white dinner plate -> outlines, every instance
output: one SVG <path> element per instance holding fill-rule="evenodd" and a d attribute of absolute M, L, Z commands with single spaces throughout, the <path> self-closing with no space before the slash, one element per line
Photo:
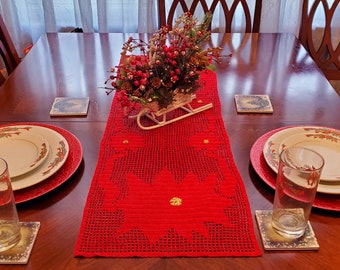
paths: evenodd
<path fill-rule="evenodd" d="M 65 162 L 69 153 L 69 146 L 67 141 L 62 135 L 55 131 L 51 129 L 45 127 L 33 125 L 18 125 L 14 126 L 10 126 L 1 128 L 0 132 L 4 129 L 10 128 L 19 130 L 23 132 L 33 132 L 39 134 L 47 140 L 49 144 L 49 153 L 46 159 L 40 166 L 33 170 L 23 175 L 16 177 L 11 177 L 12 186 L 13 190 L 18 190 L 29 187 L 36 184 L 41 182 L 49 177 L 59 170 Z"/>
<path fill-rule="evenodd" d="M 331 140 L 335 140 L 340 141 L 340 131 L 338 130 L 325 127 L 313 126 L 299 126 L 295 127 L 291 127 L 277 132 L 268 138 L 263 148 L 263 153 L 265 160 L 268 165 L 274 172 L 278 173 L 279 154 L 281 151 L 280 146 L 283 141 L 291 136 L 294 136 L 298 134 L 310 134 L 308 135 Z M 321 177 L 321 181 L 318 187 L 317 191 L 319 192 L 331 194 L 340 194 L 340 187 L 339 180 L 333 183 L 329 181 L 325 180 Z M 339 155 L 339 153 L 336 154 Z"/>
<path fill-rule="evenodd" d="M 49 153 L 49 144 L 47 140 L 40 135 L 28 130 L 17 129 L 13 129 L 8 127 L 0 130 L 0 157 L 6 160 L 8 166 L 10 177 L 16 177 L 24 174 L 29 172 L 33 170 L 42 164 L 47 157 Z"/>

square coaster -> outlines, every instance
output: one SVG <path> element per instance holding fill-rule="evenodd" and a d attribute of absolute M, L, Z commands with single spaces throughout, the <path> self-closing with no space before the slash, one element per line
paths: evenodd
<path fill-rule="evenodd" d="M 52 105 L 50 112 L 50 116 L 86 116 L 88 111 L 89 103 L 90 100 L 89 97 L 80 98 L 60 97 L 56 97 Z"/>
<path fill-rule="evenodd" d="M 271 225 L 272 211 L 270 210 L 256 210 L 255 212 L 256 218 L 261 236 L 263 244 L 265 250 L 319 250 L 319 245 L 316 238 L 313 230 L 309 221 L 308 222 L 306 230 L 304 236 L 297 239 L 288 239 L 283 237 L 275 232 Z"/>
<path fill-rule="evenodd" d="M 236 105 L 237 112 L 240 113 L 273 113 L 273 108 L 270 99 L 268 95 L 235 95 L 234 97 Z"/>
<path fill-rule="evenodd" d="M 29 258 L 40 226 L 40 222 L 20 222 L 21 230 L 21 239 L 17 245 L 10 249 L 6 251 L 0 253 L 0 264 L 27 264 Z"/>

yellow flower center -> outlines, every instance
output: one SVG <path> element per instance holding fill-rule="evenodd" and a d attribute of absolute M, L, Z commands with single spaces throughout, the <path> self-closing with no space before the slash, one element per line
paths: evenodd
<path fill-rule="evenodd" d="M 174 197 L 170 200 L 170 204 L 173 206 L 180 206 L 182 203 L 182 199 L 178 197 Z"/>

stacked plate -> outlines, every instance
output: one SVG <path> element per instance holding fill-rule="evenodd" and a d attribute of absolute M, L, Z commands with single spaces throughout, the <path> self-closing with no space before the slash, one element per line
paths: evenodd
<path fill-rule="evenodd" d="M 56 131 L 47 127 L 36 125 L 9 125 L 9 126 L 0 126 L 0 157 L 4 158 L 7 161 L 13 189 L 15 191 L 27 188 L 37 184 L 47 179 L 61 169 L 66 161 L 69 154 L 69 145 L 65 137 Z"/>
<path fill-rule="evenodd" d="M 266 141 L 263 148 L 263 155 L 267 164 L 276 174 L 278 170 L 279 155 L 284 148 L 295 146 L 300 146 L 312 149 L 319 153 L 324 157 L 325 165 L 321 175 L 320 182 L 318 188 L 318 192 L 333 194 L 340 194 L 340 131 L 338 130 L 324 127 L 312 126 L 300 126 L 296 127 L 292 127 L 280 130 L 269 137 Z"/>

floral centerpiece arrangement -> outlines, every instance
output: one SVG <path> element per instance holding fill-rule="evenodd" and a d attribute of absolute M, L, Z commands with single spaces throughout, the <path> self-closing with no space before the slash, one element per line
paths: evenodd
<path fill-rule="evenodd" d="M 187 95 L 191 95 L 200 87 L 199 80 L 199 76 L 201 72 L 207 69 L 214 70 L 215 68 L 213 61 L 218 61 L 220 56 L 221 48 L 217 47 L 209 48 L 203 48 L 204 42 L 208 40 L 210 36 L 208 29 L 212 16 L 210 13 L 206 14 L 202 22 L 199 24 L 192 14 L 186 12 L 178 18 L 172 30 L 167 27 L 162 27 L 156 32 L 153 35 L 148 42 L 130 37 L 123 45 L 120 64 L 111 70 L 112 74 L 105 83 L 110 85 L 108 93 L 114 90 L 119 94 L 119 99 L 123 107 L 129 107 L 131 102 L 136 102 L 145 105 L 156 102 L 160 109 L 165 108 L 171 104 L 178 98 L 178 94 Z M 136 50 L 139 50 L 139 54 L 136 54 Z"/>

